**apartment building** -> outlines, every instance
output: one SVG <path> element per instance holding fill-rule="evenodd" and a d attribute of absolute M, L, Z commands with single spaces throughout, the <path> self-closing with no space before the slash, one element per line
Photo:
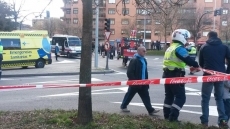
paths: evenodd
<path fill-rule="evenodd" d="M 110 39 L 115 40 L 120 38 L 129 36 L 130 32 L 129 31 L 134 28 L 137 29 L 137 34 L 138 38 L 143 38 L 144 32 L 144 19 L 146 19 L 146 32 L 145 30 L 146 36 L 146 43 L 150 43 L 152 41 L 158 40 L 164 42 L 165 40 L 164 35 L 162 35 L 162 29 L 160 29 L 161 21 L 160 23 L 156 16 L 155 18 L 151 17 L 153 16 L 145 15 L 143 9 L 135 7 L 135 0 L 125 0 L 126 8 L 123 8 L 122 3 L 118 4 L 121 0 L 99 0 L 99 40 L 104 40 L 104 18 L 111 18 L 111 34 Z M 202 43 L 207 40 L 206 36 L 209 31 L 214 29 L 221 34 L 222 30 L 227 24 L 226 16 L 229 16 L 230 0 L 189 0 L 188 5 L 180 8 L 185 12 L 198 13 L 195 11 L 199 11 L 199 13 L 204 13 L 208 11 L 212 11 L 216 8 L 224 7 L 224 14 L 221 16 L 217 16 L 214 18 L 213 12 L 209 14 L 209 18 L 215 20 L 215 27 L 213 21 L 209 26 L 211 27 L 203 29 L 200 33 L 200 37 L 196 42 Z M 64 16 L 60 18 L 68 24 L 72 24 L 76 26 L 82 26 L 82 0 L 63 0 L 64 4 L 62 8 L 64 12 Z M 92 29 L 94 39 L 95 35 L 95 8 L 93 8 L 93 31 Z M 172 30 L 166 30 L 167 35 L 167 41 L 171 41 L 171 36 Z M 123 15 L 124 11 L 127 15 L 125 16 Z"/>

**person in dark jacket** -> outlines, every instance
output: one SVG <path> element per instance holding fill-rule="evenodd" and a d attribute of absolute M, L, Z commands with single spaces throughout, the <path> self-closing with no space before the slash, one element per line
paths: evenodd
<path fill-rule="evenodd" d="M 55 53 L 56 61 L 58 61 L 59 52 L 59 50 L 60 52 L 59 47 L 57 42 L 55 48 Z"/>
<path fill-rule="evenodd" d="M 226 72 L 225 65 L 225 58 L 229 63 L 230 59 L 230 52 L 228 47 L 223 44 L 222 43 L 222 42 L 218 37 L 216 32 L 212 31 L 211 30 L 208 34 L 208 39 L 206 42 L 206 44 L 201 47 L 199 55 L 199 64 L 201 68 L 225 73 Z M 224 83 L 222 82 L 203 82 L 202 85 L 202 99 L 201 103 L 202 111 L 202 116 L 200 117 L 201 121 L 202 124 L 208 126 L 209 108 L 209 102 L 213 87 L 214 85 L 215 94 L 214 94 L 216 102 L 218 114 L 219 115 L 218 119 L 218 123 L 220 127 L 227 127 L 227 117 L 225 113 L 225 110 L 223 101 Z M 227 69 L 227 73 L 230 73 L 230 65 L 228 65 Z M 204 73 L 204 77 L 210 74 Z"/>
<path fill-rule="evenodd" d="M 129 64 L 127 71 L 127 76 L 129 80 L 141 80 L 148 79 L 147 64 L 147 62 L 144 56 L 146 52 L 146 51 L 145 47 L 139 47 L 137 51 L 137 54 L 134 55 L 134 58 L 132 58 Z M 160 111 L 161 110 L 157 110 L 152 107 L 151 103 L 148 88 L 149 90 L 149 85 L 138 85 L 134 86 L 129 86 L 128 90 L 124 97 L 123 101 L 120 108 L 124 112 L 129 112 L 131 111 L 127 109 L 127 105 L 129 104 L 136 93 L 138 93 L 142 100 L 149 114 L 150 115 L 154 115 L 154 113 L 156 113 Z"/>

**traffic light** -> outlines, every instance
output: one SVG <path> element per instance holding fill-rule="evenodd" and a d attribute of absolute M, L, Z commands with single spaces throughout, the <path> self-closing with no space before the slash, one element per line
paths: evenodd
<path fill-rule="evenodd" d="M 110 30 L 110 19 L 105 19 L 105 29 L 108 33 Z"/>
<path fill-rule="evenodd" d="M 46 17 L 49 18 L 50 18 L 50 11 L 46 11 Z"/>
<path fill-rule="evenodd" d="M 219 8 L 221 9 L 216 9 L 214 12 L 214 16 L 221 15 L 223 14 L 223 8 Z"/>
<path fill-rule="evenodd" d="M 220 8 L 219 10 L 219 14 L 222 15 L 223 13 L 223 8 Z"/>

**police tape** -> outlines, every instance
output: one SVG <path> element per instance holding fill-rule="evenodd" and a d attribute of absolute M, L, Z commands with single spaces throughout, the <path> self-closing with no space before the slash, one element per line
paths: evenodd
<path fill-rule="evenodd" d="M 190 83 L 209 82 L 214 82 L 225 81 L 230 80 L 230 74 L 227 74 L 210 70 L 201 69 L 204 70 L 202 71 L 210 74 L 212 75 L 206 76 L 197 76 L 183 77 L 165 78 L 148 79 L 144 80 L 135 80 L 123 81 L 111 82 L 99 83 L 81 84 L 54 84 L 36 85 L 25 84 L 23 85 L 5 86 L 0 86 L 0 90 L 9 89 L 23 89 L 42 88 L 65 88 L 84 87 L 90 87 L 115 86 L 122 86 L 127 85 L 131 86 L 142 85 L 151 85 L 170 84 L 183 84 Z"/>

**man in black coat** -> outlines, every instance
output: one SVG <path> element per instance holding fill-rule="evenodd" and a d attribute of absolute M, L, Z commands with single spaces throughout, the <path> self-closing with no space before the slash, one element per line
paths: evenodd
<path fill-rule="evenodd" d="M 139 47 L 137 50 L 137 54 L 135 54 L 133 60 L 132 58 L 130 62 L 127 71 L 127 75 L 129 80 L 141 80 L 148 79 L 147 64 L 147 62 L 145 58 L 144 57 L 146 52 L 146 48 L 144 47 Z M 123 101 L 120 108 L 121 108 L 121 111 L 126 112 L 130 112 L 127 108 L 128 104 L 129 104 L 136 93 L 138 93 L 142 100 L 149 114 L 150 115 L 154 115 L 154 113 L 156 113 L 160 111 L 161 110 L 157 110 L 152 107 L 151 103 L 148 88 L 149 90 L 149 85 L 137 85 L 135 86 L 129 86 L 128 90 L 124 97 Z"/>
<path fill-rule="evenodd" d="M 225 65 L 225 58 L 229 63 L 230 59 L 230 53 L 229 49 L 226 45 L 222 44 L 222 42 L 218 37 L 216 32 L 212 31 L 208 33 L 208 39 L 206 42 L 206 44 L 201 47 L 199 55 L 199 63 L 200 67 L 205 69 L 212 70 L 225 73 L 226 72 Z M 200 117 L 202 125 L 208 126 L 209 108 L 209 102 L 213 87 L 215 92 L 214 96 L 216 101 L 217 109 L 219 117 L 218 118 L 218 123 L 221 128 L 224 127 L 228 127 L 227 122 L 228 117 L 225 113 L 225 109 L 223 101 L 224 86 L 224 82 L 218 81 L 220 82 L 203 82 L 202 85 L 202 99 L 201 103 L 202 111 L 202 116 Z M 230 73 L 230 64 L 228 64 L 227 71 L 227 73 Z M 204 76 L 208 76 L 210 74 L 204 73 Z"/>

